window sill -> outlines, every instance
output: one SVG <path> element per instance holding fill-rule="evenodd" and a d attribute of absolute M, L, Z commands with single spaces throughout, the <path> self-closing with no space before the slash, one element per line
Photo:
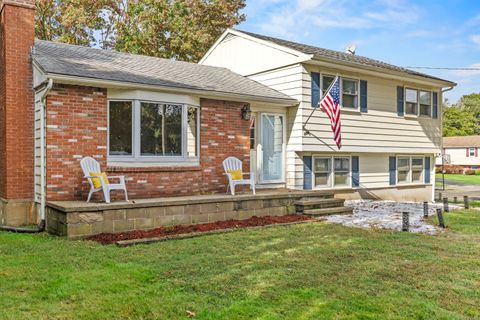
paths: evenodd
<path fill-rule="evenodd" d="M 419 118 L 419 116 L 411 114 L 405 114 L 404 117 L 406 119 L 410 119 L 415 120 Z"/>
<path fill-rule="evenodd" d="M 341 107 L 343 108 L 340 109 L 342 113 L 360 114 L 363 113 L 359 110 L 361 109 L 345 108 Z"/>

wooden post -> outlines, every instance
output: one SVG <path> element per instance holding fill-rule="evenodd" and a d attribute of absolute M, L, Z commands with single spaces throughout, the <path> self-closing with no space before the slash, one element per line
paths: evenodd
<path fill-rule="evenodd" d="M 402 215 L 402 231 L 404 231 L 408 232 L 409 230 L 409 213 L 407 212 L 403 212 Z"/>
<path fill-rule="evenodd" d="M 439 208 L 438 210 L 437 208 L 437 212 L 438 222 L 440 227 L 445 228 L 445 224 L 443 215 L 442 211 L 443 210 Z"/>
<path fill-rule="evenodd" d="M 449 212 L 449 210 L 448 197 L 444 197 L 443 200 L 444 211 L 447 212 Z"/>
<path fill-rule="evenodd" d="M 438 200 L 441 201 L 442 199 L 442 194 L 443 193 L 439 192 L 439 196 Z"/>
<path fill-rule="evenodd" d="M 459 202 L 457 201 L 457 197 L 455 196 L 454 198 L 453 196 L 454 202 L 455 203 Z"/>
<path fill-rule="evenodd" d="M 464 205 L 465 209 L 469 209 L 469 197 L 467 196 L 462 197 L 464 198 Z"/>
<path fill-rule="evenodd" d="M 429 208 L 428 206 L 428 202 L 424 202 L 423 204 L 423 208 L 424 218 L 428 218 L 428 212 Z"/>

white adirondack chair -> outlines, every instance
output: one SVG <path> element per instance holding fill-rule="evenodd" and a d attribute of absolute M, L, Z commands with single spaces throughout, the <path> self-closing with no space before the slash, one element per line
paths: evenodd
<path fill-rule="evenodd" d="M 243 173 L 242 166 L 242 162 L 238 158 L 234 157 L 228 157 L 223 161 L 223 165 L 224 169 L 229 181 L 227 188 L 227 194 L 230 189 L 232 195 L 235 195 L 235 185 L 250 185 L 253 194 L 255 194 L 255 184 L 253 172 L 251 173 L 247 173 L 245 174 L 250 175 L 250 179 L 233 180 L 232 174 L 227 171 L 232 170 L 238 170 L 242 171 L 242 178 L 245 173 Z"/>
<path fill-rule="evenodd" d="M 105 184 L 104 178 L 100 177 L 96 177 L 90 176 L 90 172 L 100 173 L 100 164 L 94 159 L 90 157 L 85 157 L 79 162 L 84 174 L 84 177 L 88 179 L 91 188 L 88 195 L 87 202 L 89 202 L 93 193 L 100 191 L 103 191 L 104 197 L 106 203 L 110 203 L 110 190 L 123 190 L 125 194 L 126 201 L 128 201 L 128 197 L 125 182 L 125 176 L 110 176 L 107 178 L 119 179 L 119 183 L 112 184 L 109 180 L 109 184 Z M 95 188 L 92 179 L 96 178 L 100 179 L 102 186 L 98 188 Z"/>

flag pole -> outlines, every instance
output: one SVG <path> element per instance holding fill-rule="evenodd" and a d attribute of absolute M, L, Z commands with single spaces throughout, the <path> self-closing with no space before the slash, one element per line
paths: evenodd
<path fill-rule="evenodd" d="M 309 130 L 306 129 L 306 126 L 314 112 L 319 106 L 314 106 L 313 109 L 305 122 L 302 127 L 306 134 L 310 134 Z M 337 81 L 338 77 L 338 73 L 337 73 L 334 79 L 319 101 L 319 103 L 324 99 L 326 94 L 328 93 L 335 82 Z"/>

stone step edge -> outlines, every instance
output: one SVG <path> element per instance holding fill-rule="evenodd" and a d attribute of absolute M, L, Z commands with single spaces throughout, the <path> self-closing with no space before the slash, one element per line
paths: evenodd
<path fill-rule="evenodd" d="M 300 200 L 295 202 L 294 205 L 302 206 L 306 206 L 322 204 L 336 204 L 334 203 L 342 204 L 342 206 L 345 201 L 344 199 L 318 199 L 316 200 L 306 200 L 304 201 Z"/>
<path fill-rule="evenodd" d="M 303 215 L 313 216 L 336 215 L 339 214 L 349 214 L 353 213 L 353 208 L 347 207 L 336 207 L 332 208 L 312 209 L 304 210 Z"/>

